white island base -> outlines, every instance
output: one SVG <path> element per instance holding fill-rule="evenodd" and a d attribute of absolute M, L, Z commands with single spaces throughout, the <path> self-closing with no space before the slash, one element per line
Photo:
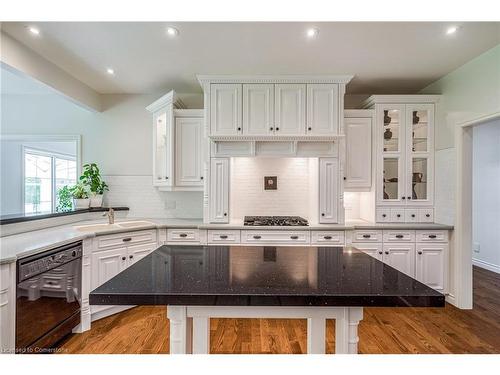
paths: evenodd
<path fill-rule="evenodd" d="M 326 348 L 326 319 L 335 319 L 335 354 L 358 354 L 358 325 L 363 316 L 363 307 L 295 307 L 267 306 L 260 307 L 246 306 L 186 306 L 168 305 L 167 310 L 167 316 L 170 321 L 170 354 L 209 354 L 210 344 L 210 318 L 274 318 L 307 319 L 307 354 L 325 354 Z"/>

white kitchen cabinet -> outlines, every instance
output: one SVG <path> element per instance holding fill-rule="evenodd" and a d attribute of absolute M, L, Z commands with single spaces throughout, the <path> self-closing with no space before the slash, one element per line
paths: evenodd
<path fill-rule="evenodd" d="M 215 223 L 229 223 L 229 158 L 211 158 L 210 173 L 209 205 L 209 214 L 210 222 Z"/>
<path fill-rule="evenodd" d="M 310 231 L 281 231 L 265 230 L 261 231 L 255 230 L 241 230 L 241 244 L 268 245 L 277 245 L 281 244 L 290 246 L 297 245 L 308 245 L 310 242 Z"/>
<path fill-rule="evenodd" d="M 440 97 L 435 95 L 374 95 L 367 100 L 364 107 L 375 108 L 376 116 L 375 136 L 376 154 L 376 200 L 377 210 L 389 208 L 398 209 L 403 216 L 400 222 L 432 222 L 429 217 L 423 218 L 416 209 L 432 210 L 434 202 L 434 136 L 435 106 Z M 393 221 L 396 216 L 392 215 L 389 221 Z"/>
<path fill-rule="evenodd" d="M 0 347 L 1 353 L 14 353 L 15 345 L 15 332 L 16 318 L 15 314 L 16 294 L 16 262 L 11 262 L 13 263 L 0 264 Z"/>
<path fill-rule="evenodd" d="M 352 246 L 357 249 L 381 261 L 383 261 L 383 245 L 380 243 L 353 243 Z"/>
<path fill-rule="evenodd" d="M 344 126 L 346 138 L 345 168 L 344 191 L 370 191 L 372 180 L 372 118 L 344 118 Z"/>
<path fill-rule="evenodd" d="M 243 84 L 243 134 L 248 135 L 265 135 L 274 134 L 274 84 Z"/>
<path fill-rule="evenodd" d="M 127 260 L 128 256 L 126 245 L 121 247 L 100 251 L 92 253 L 92 259 L 91 284 L 93 290 L 115 276 L 126 268 L 128 264 Z"/>
<path fill-rule="evenodd" d="M 400 271 L 406 274 L 411 277 L 415 277 L 415 243 L 401 243 L 387 244 L 384 242 L 383 248 L 384 252 L 383 257 L 383 262 Z"/>
<path fill-rule="evenodd" d="M 339 192 L 338 169 L 338 158 L 319 158 L 319 223 L 338 223 L 338 196 Z"/>
<path fill-rule="evenodd" d="M 156 243 L 152 243 L 150 244 L 143 244 L 130 246 L 127 248 L 128 262 L 127 267 L 135 263 L 151 253 L 152 252 L 158 247 Z"/>
<path fill-rule="evenodd" d="M 234 135 L 242 133 L 242 84 L 210 84 L 210 127 L 212 135 Z"/>
<path fill-rule="evenodd" d="M 445 289 L 445 281 L 447 273 L 446 270 L 446 266 L 448 250 L 448 243 L 417 243 L 416 248 L 416 271 L 415 278 L 428 286 L 441 291 Z"/>
<path fill-rule="evenodd" d="M 274 132 L 278 135 L 305 135 L 306 121 L 306 84 L 275 84 L 275 113 Z"/>
<path fill-rule="evenodd" d="M 173 150 L 173 116 L 172 109 L 166 107 L 153 114 L 153 122 L 154 126 L 153 133 L 153 186 L 161 187 L 172 186 L 173 182 L 172 174 L 173 168 L 173 161 L 170 156 Z"/>
<path fill-rule="evenodd" d="M 175 121 L 175 184 L 178 186 L 203 186 L 203 163 L 204 159 L 203 150 L 203 118 L 177 117 Z"/>
<path fill-rule="evenodd" d="M 331 135 L 339 133 L 339 87 L 335 84 L 307 84 L 307 134 L 312 135 Z"/>

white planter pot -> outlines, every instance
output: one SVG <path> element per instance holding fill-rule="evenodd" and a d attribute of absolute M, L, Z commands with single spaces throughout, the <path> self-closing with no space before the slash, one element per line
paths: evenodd
<path fill-rule="evenodd" d="M 90 199 L 88 198 L 86 199 L 73 199 L 74 207 L 75 210 L 84 209 L 88 209 L 90 204 Z"/>
<path fill-rule="evenodd" d="M 90 207 L 93 208 L 97 208 L 102 207 L 103 199 L 103 194 L 95 194 L 97 195 L 92 195 L 90 198 Z"/>

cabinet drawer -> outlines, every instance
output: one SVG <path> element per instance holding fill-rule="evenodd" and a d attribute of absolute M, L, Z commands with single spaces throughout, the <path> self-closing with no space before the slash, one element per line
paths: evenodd
<path fill-rule="evenodd" d="M 311 245 L 331 245 L 344 246 L 345 242 L 345 237 L 343 231 L 311 231 Z"/>
<path fill-rule="evenodd" d="M 448 242 L 448 231 L 444 230 L 445 231 L 433 230 L 427 230 L 425 231 L 417 231 L 416 236 L 416 241 L 425 243 L 428 242 Z"/>
<path fill-rule="evenodd" d="M 416 209 L 405 209 L 405 221 L 408 222 L 418 222 L 419 218 L 418 210 Z"/>
<path fill-rule="evenodd" d="M 310 231 L 260 231 L 242 230 L 241 233 L 241 243 L 246 244 L 258 244 L 262 243 L 271 244 L 298 244 L 302 245 L 310 243 Z"/>
<path fill-rule="evenodd" d="M 431 208 L 425 208 L 423 209 L 419 209 L 418 215 L 419 217 L 418 221 L 421 222 L 427 222 L 431 223 L 434 222 L 434 210 Z"/>
<path fill-rule="evenodd" d="M 405 222 L 405 214 L 404 209 L 398 208 L 394 209 L 391 209 L 390 214 L 390 221 L 393 222 Z"/>
<path fill-rule="evenodd" d="M 376 222 L 390 222 L 391 220 L 391 214 L 390 209 L 377 209 L 376 212 Z"/>
<path fill-rule="evenodd" d="M 208 244 L 231 243 L 240 243 L 240 230 L 208 230 Z"/>
<path fill-rule="evenodd" d="M 352 245 L 355 249 L 359 250 L 381 261 L 382 261 L 383 255 L 383 244 L 381 243 L 356 243 Z"/>
<path fill-rule="evenodd" d="M 170 242 L 178 243 L 182 242 L 191 243 L 199 243 L 199 231 L 196 229 L 167 229 L 167 243 Z"/>
<path fill-rule="evenodd" d="M 395 230 L 384 230 L 383 233 L 383 239 L 384 243 L 387 242 L 415 242 L 415 231 Z"/>
<path fill-rule="evenodd" d="M 353 233 L 352 242 L 382 242 L 382 231 L 380 230 L 354 230 Z"/>
<path fill-rule="evenodd" d="M 106 249 L 126 245 L 144 243 L 157 243 L 157 230 L 148 230 L 146 231 L 138 231 L 134 232 L 124 233 L 113 235 L 109 235 L 97 237 L 97 250 Z"/>

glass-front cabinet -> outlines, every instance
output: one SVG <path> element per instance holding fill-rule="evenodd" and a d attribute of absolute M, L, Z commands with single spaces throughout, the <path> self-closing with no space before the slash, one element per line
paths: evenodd
<path fill-rule="evenodd" d="M 433 204 L 433 158 L 434 104 L 404 103 L 384 103 L 375 105 L 377 118 L 377 206 L 429 206 Z"/>

